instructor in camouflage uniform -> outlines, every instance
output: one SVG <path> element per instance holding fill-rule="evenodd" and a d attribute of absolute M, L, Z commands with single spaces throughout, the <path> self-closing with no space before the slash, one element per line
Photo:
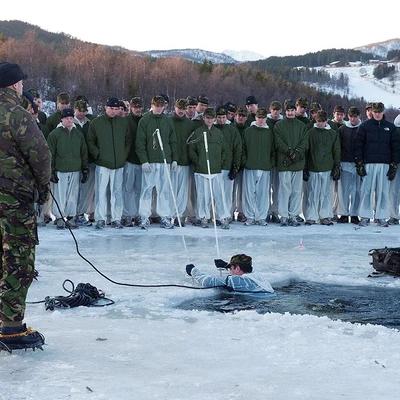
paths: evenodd
<path fill-rule="evenodd" d="M 1 243 L 0 274 L 0 319 L 1 323 L 0 340 L 0 349 L 14 349 L 32 347 L 39 347 L 43 344 L 44 340 L 42 335 L 23 324 L 26 296 L 34 275 L 35 244 L 37 244 L 36 223 L 34 211 L 34 201 L 43 204 L 47 199 L 49 194 L 50 164 L 50 152 L 45 139 L 32 116 L 20 106 L 23 85 L 22 80 L 26 78 L 18 64 L 0 63 L 0 237 Z"/>

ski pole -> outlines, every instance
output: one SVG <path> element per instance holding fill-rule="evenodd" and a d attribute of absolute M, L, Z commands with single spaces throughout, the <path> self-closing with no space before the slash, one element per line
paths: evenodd
<path fill-rule="evenodd" d="M 211 175 L 210 163 L 209 156 L 208 147 L 207 132 L 204 131 L 203 133 L 206 156 L 208 175 L 209 186 L 210 190 L 211 202 L 213 218 L 214 228 L 215 238 L 216 244 L 217 258 L 220 258 L 220 253 L 218 236 L 217 232 L 216 217 L 215 209 L 213 192 L 212 188 Z"/>
<path fill-rule="evenodd" d="M 166 162 L 166 157 L 161 136 L 160 132 L 161 131 L 157 128 L 155 132 L 157 136 L 159 142 L 160 148 L 162 152 L 164 165 L 167 173 L 167 176 L 172 196 L 175 209 L 178 221 L 179 227 L 182 228 L 181 220 L 180 218 L 176 200 L 176 197 L 174 192 L 170 174 L 170 169 L 169 171 L 167 160 Z M 182 239 L 187 258 L 189 259 L 189 255 L 184 234 L 182 234 Z"/>

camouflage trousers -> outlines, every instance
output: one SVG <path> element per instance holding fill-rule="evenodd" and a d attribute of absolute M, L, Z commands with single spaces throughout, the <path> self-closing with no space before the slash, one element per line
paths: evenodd
<path fill-rule="evenodd" d="M 0 320 L 17 322 L 23 320 L 24 316 L 26 299 L 28 290 L 32 282 L 34 275 L 35 247 L 37 243 L 36 218 L 34 211 L 33 205 L 22 204 L 11 195 L 0 192 L 0 238 L 1 244 L 0 257 Z"/>

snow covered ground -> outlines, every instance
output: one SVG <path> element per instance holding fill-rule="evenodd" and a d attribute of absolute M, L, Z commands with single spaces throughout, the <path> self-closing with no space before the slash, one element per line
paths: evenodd
<path fill-rule="evenodd" d="M 389 79 L 385 78 L 381 80 L 377 80 L 373 75 L 374 65 L 330 68 L 322 68 L 331 75 L 338 76 L 342 73 L 349 77 L 349 91 L 337 90 L 335 93 L 352 97 L 363 97 L 367 101 L 382 101 L 386 107 L 400 108 L 400 84 L 399 63 L 397 63 L 397 70 L 394 82 L 389 81 Z M 332 91 L 331 89 L 324 87 L 319 87 L 319 89 L 326 91 Z"/>
<path fill-rule="evenodd" d="M 126 399 L 145 400 L 149 399 L 192 400 L 326 399 L 377 400 L 393 398 L 400 388 L 400 331 L 376 325 L 363 325 L 331 320 L 327 317 L 270 313 L 262 315 L 252 310 L 226 314 L 215 312 L 177 309 L 177 305 L 196 296 L 209 296 L 215 291 L 200 291 L 179 288 L 145 289 L 116 286 L 104 280 L 76 255 L 73 242 L 68 231 L 57 231 L 53 225 L 39 230 L 40 242 L 36 259 L 41 278 L 31 286 L 29 301 L 42 299 L 48 295 L 63 295 L 62 283 L 67 277 L 76 283 L 88 282 L 105 291 L 116 303 L 112 306 L 101 308 L 78 308 L 53 312 L 45 311 L 43 305 L 28 305 L 27 322 L 45 334 L 47 344 L 45 351 L 0 353 L 0 400 Z M 400 246 L 400 227 L 378 228 L 374 225 L 360 229 L 352 225 L 328 227 L 322 226 L 280 228 L 276 225 L 247 227 L 235 223 L 229 231 L 218 230 L 221 258 L 228 259 L 232 254 L 244 252 L 253 256 L 255 270 L 265 274 L 276 289 L 293 280 L 302 280 L 369 287 L 374 286 L 400 288 L 400 279 L 388 278 L 370 279 L 368 249 L 387 246 Z M 193 284 L 185 273 L 185 265 L 190 261 L 207 271 L 214 272 L 213 259 L 217 256 L 213 230 L 190 227 L 166 231 L 153 226 L 147 232 L 132 228 L 117 231 L 109 228 L 100 232 L 88 227 L 75 231 L 82 253 L 104 272 L 119 281 L 146 284 L 170 283 Z M 189 256 L 184 250 L 181 233 L 185 233 Z"/>

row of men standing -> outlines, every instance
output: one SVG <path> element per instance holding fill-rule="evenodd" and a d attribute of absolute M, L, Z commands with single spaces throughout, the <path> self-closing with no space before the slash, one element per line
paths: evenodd
<path fill-rule="evenodd" d="M 316 222 L 331 226 L 333 213 L 341 215 L 340 222 L 347 222 L 349 217 L 365 226 L 373 216 L 384 226 L 389 215 L 389 204 L 392 204 L 391 219 L 398 220 L 398 198 L 395 188 L 389 197 L 389 179 L 395 179 L 399 150 L 394 125 L 384 120 L 382 103 L 371 104 L 366 108 L 372 117 L 361 125 L 359 110 L 354 107 L 349 108 L 348 121 L 343 121 L 344 110 L 338 106 L 334 111 L 335 121 L 329 121 L 325 112 L 317 105 L 312 105 L 310 119 L 298 112 L 303 100 L 285 102 L 285 119 L 280 115 L 281 107 L 280 102 L 271 102 L 269 115 L 265 109 L 258 109 L 253 95 L 246 99 L 247 108 L 230 109 L 230 104 L 215 110 L 208 108 L 208 99 L 204 97 L 181 99 L 176 102 L 172 116 L 165 115 L 165 97 L 156 95 L 152 100 L 151 110 L 142 116 L 143 106 L 141 98 L 134 98 L 130 103 L 132 113 L 121 119 L 121 102 L 115 98 L 108 99 L 105 109 L 105 114 L 90 121 L 86 115 L 87 105 L 85 101 L 76 102 L 74 111 L 70 109 L 59 110 L 60 126 L 49 133 L 48 140 L 53 153 L 53 179 L 57 198 L 67 216 L 88 214 L 95 208 L 96 228 L 103 228 L 108 217 L 113 227 L 130 226 L 135 219 L 144 228 L 148 226 L 152 211 L 161 217 L 161 227 L 173 228 L 173 217 L 195 214 L 200 225 L 206 227 L 211 216 L 211 189 L 215 200 L 217 217 L 223 228 L 228 228 L 234 209 L 244 212 L 247 225 L 266 225 L 267 214 L 280 215 L 281 225 L 299 226 L 298 216 L 303 210 L 308 226 Z M 64 222 L 55 206 L 54 210 L 59 227 L 63 227 Z M 176 198 L 176 206 L 172 201 L 169 173 Z M 80 131 L 73 146 L 71 139 L 75 128 Z M 229 112 L 233 113 L 234 121 L 230 123 Z M 154 187 L 158 195 L 155 202 L 153 193 Z M 188 119 L 189 107 L 194 114 Z M 270 186 L 273 191 L 270 205 Z M 82 163 L 72 166 L 78 159 Z"/>

